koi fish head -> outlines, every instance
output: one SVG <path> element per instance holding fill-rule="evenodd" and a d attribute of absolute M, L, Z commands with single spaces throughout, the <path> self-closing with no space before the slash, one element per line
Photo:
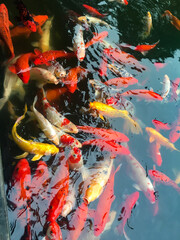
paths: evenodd
<path fill-rule="evenodd" d="M 82 23 L 83 23 L 87 24 L 87 20 L 86 16 L 82 16 L 78 17 L 78 20 Z"/>
<path fill-rule="evenodd" d="M 68 162 L 72 163 L 76 163 L 80 162 L 82 158 L 82 154 L 80 149 L 76 147 L 75 147 L 71 150 L 70 155 L 69 159 L 68 157 Z"/>
<path fill-rule="evenodd" d="M 45 239 L 48 240 L 62 240 L 62 235 L 59 225 L 54 221 L 52 222 L 51 222 L 47 230 Z"/>
<path fill-rule="evenodd" d="M 21 72 L 17 73 L 18 77 L 22 80 L 24 84 L 27 84 L 28 83 L 30 78 L 30 74 L 29 70 L 25 72 Z"/>
<path fill-rule="evenodd" d="M 37 31 L 37 27 L 35 22 L 30 20 L 28 20 L 24 22 L 24 25 L 33 32 L 36 32 Z"/>
<path fill-rule="evenodd" d="M 86 191 L 85 194 L 83 201 L 88 204 L 93 201 L 99 197 L 102 191 L 102 187 L 99 183 L 95 182 L 91 182 L 88 186 Z"/>
<path fill-rule="evenodd" d="M 15 181 L 19 181 L 19 180 L 24 178 L 25 176 L 25 175 L 29 174 L 30 176 L 30 167 L 28 161 L 25 159 L 21 159 L 16 166 L 14 170 L 12 179 Z"/>
<path fill-rule="evenodd" d="M 154 189 L 152 189 L 148 188 L 146 192 L 144 192 L 145 195 L 149 200 L 152 204 L 154 204 L 156 200 L 156 191 L 155 193 Z"/>

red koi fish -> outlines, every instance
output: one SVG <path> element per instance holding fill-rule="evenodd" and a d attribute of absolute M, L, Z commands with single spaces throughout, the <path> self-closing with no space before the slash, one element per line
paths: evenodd
<path fill-rule="evenodd" d="M 109 219 L 109 215 L 112 203 L 113 202 L 115 198 L 114 193 L 114 180 L 115 174 L 119 171 L 120 167 L 120 165 L 116 170 L 112 169 L 111 174 L 105 188 L 103 192 L 100 196 L 100 197 L 94 216 L 94 234 L 95 236 L 99 236 L 103 231 Z"/>
<path fill-rule="evenodd" d="M 106 57 L 104 56 L 102 56 L 102 61 L 100 65 L 99 72 L 100 76 L 107 76 L 107 64 L 108 62 Z"/>
<path fill-rule="evenodd" d="M 149 169 L 148 174 L 154 182 L 158 182 L 163 184 L 165 185 L 172 186 L 174 188 L 180 193 L 180 188 L 176 183 L 163 173 L 157 170 L 150 170 Z"/>
<path fill-rule="evenodd" d="M 114 78 L 109 80 L 104 83 L 108 86 L 109 86 L 113 85 L 117 87 L 117 88 L 121 88 L 123 87 L 125 88 L 131 85 L 133 85 L 139 82 L 138 81 L 136 78 L 132 77 L 120 77 L 118 78 Z"/>
<path fill-rule="evenodd" d="M 36 27 L 37 23 L 34 20 L 32 15 L 29 12 L 24 4 L 21 0 L 16 0 L 18 11 L 19 9 L 20 19 L 24 25 L 25 26 L 31 30 L 32 32 L 36 32 L 37 30 L 37 25 Z"/>
<path fill-rule="evenodd" d="M 27 84 L 29 82 L 30 76 L 30 70 L 31 68 L 29 64 L 29 61 L 33 60 L 36 55 L 33 53 L 28 53 L 21 55 L 16 61 L 14 64 L 8 67 L 11 72 L 17 74 L 18 77 L 22 80 L 24 84 Z"/>
<path fill-rule="evenodd" d="M 85 7 L 89 13 L 97 17 L 105 17 L 106 15 L 107 14 L 102 14 L 96 9 L 88 5 L 84 4 L 83 3 L 83 7 Z"/>
<path fill-rule="evenodd" d="M 124 92 L 120 95 L 125 97 L 130 96 L 135 96 L 140 99 L 143 99 L 151 101 L 155 100 L 160 101 L 164 100 L 163 99 L 159 94 L 149 90 L 143 89 L 132 89 L 134 90 L 129 90 L 125 92 Z"/>
<path fill-rule="evenodd" d="M 88 206 L 84 201 L 76 210 L 73 215 L 69 223 L 69 231 L 66 240 L 76 240 L 78 239 L 80 235 L 82 230 L 83 230 L 85 222 L 87 218 L 88 210 Z"/>
<path fill-rule="evenodd" d="M 67 161 L 69 164 L 69 166 L 71 170 L 75 170 L 81 168 L 83 164 L 83 162 L 82 153 L 80 149 L 76 147 L 73 147 L 71 150 L 67 159 Z"/>
<path fill-rule="evenodd" d="M 129 140 L 129 138 L 124 134 L 111 129 L 96 128 L 89 126 L 77 126 L 78 130 L 93 134 L 98 137 L 109 141 L 114 140 L 112 141 L 123 142 L 128 142 Z"/>
<path fill-rule="evenodd" d="M 164 63 L 155 62 L 154 65 L 157 71 L 159 71 L 159 69 L 163 68 L 168 64 Z"/>
<path fill-rule="evenodd" d="M 96 33 L 93 35 L 95 35 L 90 41 L 85 44 L 85 48 L 87 48 L 92 45 L 96 43 L 101 41 L 108 36 L 108 32 L 106 31 L 102 32 L 98 34 Z"/>
<path fill-rule="evenodd" d="M 158 120 L 154 119 L 153 118 L 152 122 L 155 127 L 157 131 L 162 130 L 169 130 L 172 128 L 166 123 L 164 123 Z"/>
<path fill-rule="evenodd" d="M 49 61 L 53 61 L 57 59 L 58 58 L 68 58 L 75 57 L 75 54 L 73 53 L 67 53 L 66 51 L 62 50 L 50 50 L 45 52 L 44 52 L 40 54 L 35 58 L 34 63 L 36 65 L 41 65 L 46 64 L 44 65 L 49 65 Z"/>
<path fill-rule="evenodd" d="M 65 87 L 61 87 L 59 88 L 51 89 L 47 89 L 46 92 L 46 97 L 49 102 L 53 102 L 59 99 L 63 94 L 67 92 L 67 88 Z"/>
<path fill-rule="evenodd" d="M 17 164 L 15 168 L 12 176 L 10 194 L 10 201 L 14 202 L 18 207 L 22 206 L 25 202 L 26 199 L 27 201 L 30 197 L 30 191 L 26 189 L 28 189 L 30 187 L 31 183 L 31 172 L 29 164 L 27 160 L 25 159 L 21 159 Z"/>
<path fill-rule="evenodd" d="M 78 77 L 78 75 L 86 72 L 86 69 L 83 68 L 79 66 L 78 67 L 72 68 L 70 69 L 68 74 L 67 75 L 63 80 L 62 78 L 62 81 L 66 86 L 68 90 L 70 93 L 74 93 L 77 89 Z"/>
<path fill-rule="evenodd" d="M 79 24 L 77 24 L 74 29 L 74 34 L 72 42 L 73 44 L 73 50 L 76 55 L 78 60 L 81 62 L 84 60 L 85 56 L 85 45 L 83 35 L 83 27 Z"/>
<path fill-rule="evenodd" d="M 45 238 L 45 240 L 63 240 L 62 235 L 61 229 L 60 228 L 58 224 L 54 221 L 52 222 L 50 222 L 50 223 L 47 230 Z"/>
<path fill-rule="evenodd" d="M 11 58 L 14 58 L 15 54 L 14 56 L 14 49 L 10 33 L 9 26 L 9 20 L 8 11 L 5 5 L 4 4 L 0 4 L 0 38 L 5 44 L 8 48 L 11 54 Z"/>
<path fill-rule="evenodd" d="M 162 164 L 162 159 L 161 155 L 160 150 L 161 145 L 158 143 L 154 141 L 154 143 L 153 141 L 150 145 L 150 151 L 152 159 L 158 166 L 161 166 Z"/>
<path fill-rule="evenodd" d="M 137 51 L 141 52 L 143 55 L 145 54 L 150 50 L 151 50 L 156 47 L 156 46 L 159 42 L 159 41 L 154 44 L 152 45 L 137 45 L 134 50 Z"/>
<path fill-rule="evenodd" d="M 178 140 L 180 137 L 180 126 L 178 125 L 174 127 L 173 128 L 169 135 L 169 138 L 172 143 L 175 143 L 177 140 L 178 142 Z"/>
<path fill-rule="evenodd" d="M 125 225 L 127 221 L 130 217 L 131 216 L 131 212 L 136 203 L 139 198 L 139 192 L 135 192 L 133 193 L 127 197 L 124 203 L 122 203 L 121 209 L 121 213 L 118 219 L 118 221 L 122 221 L 121 222 L 116 228 L 119 233 L 120 234 L 124 233 L 125 236 L 127 236 L 124 229 Z"/>
<path fill-rule="evenodd" d="M 98 146 L 101 150 L 101 151 L 105 150 L 103 151 L 108 151 L 116 155 L 129 155 L 130 153 L 130 151 L 125 147 L 117 143 L 112 140 L 110 141 L 111 140 L 97 139 L 91 139 L 93 140 L 89 140 L 82 143 L 82 146 L 87 145 L 93 145 Z"/>

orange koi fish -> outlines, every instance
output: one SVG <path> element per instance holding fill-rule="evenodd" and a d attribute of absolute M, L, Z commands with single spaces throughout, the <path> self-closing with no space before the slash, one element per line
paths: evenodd
<path fill-rule="evenodd" d="M 67 92 L 67 88 L 65 87 L 58 87 L 60 88 L 48 89 L 46 91 L 46 97 L 48 101 L 53 102 L 59 99 L 63 94 Z"/>
<path fill-rule="evenodd" d="M 180 31 L 180 20 L 176 17 L 168 10 L 166 10 L 162 16 L 165 17 L 163 16 L 169 17 L 167 18 L 171 21 L 169 22 L 176 27 L 176 29 Z"/>
<path fill-rule="evenodd" d="M 158 40 L 155 44 L 151 45 L 137 45 L 134 49 L 135 51 L 139 51 L 140 52 L 144 55 L 150 50 L 151 50 L 156 47 L 159 42 Z"/>
<path fill-rule="evenodd" d="M 96 139 L 90 139 L 92 140 L 88 140 L 82 143 L 82 146 L 87 145 L 93 145 L 98 146 L 101 150 L 102 151 L 107 151 L 112 153 L 116 155 L 129 155 L 130 153 L 130 151 L 125 147 L 117 143 L 116 143 L 112 140 Z"/>
<path fill-rule="evenodd" d="M 102 14 L 96 9 L 86 4 L 83 4 L 83 7 L 85 7 L 89 13 L 95 16 L 100 17 L 105 17 L 106 15 L 107 14 Z"/>
<path fill-rule="evenodd" d="M 109 85 L 113 85 L 117 87 L 117 88 L 121 88 L 123 87 L 125 88 L 131 85 L 133 85 L 139 82 L 138 81 L 136 78 L 132 77 L 120 77 L 118 78 L 114 78 L 106 81 L 105 84 L 109 86 Z"/>
<path fill-rule="evenodd" d="M 125 232 L 124 228 L 127 221 L 130 217 L 131 216 L 131 212 L 134 207 L 136 203 L 139 198 L 139 192 L 135 192 L 133 193 L 127 197 L 125 201 L 122 203 L 121 208 L 121 213 L 118 219 L 118 221 L 122 221 L 121 222 L 116 228 L 119 233 L 120 234 L 124 234 L 127 240 L 128 238 Z"/>
<path fill-rule="evenodd" d="M 129 140 L 129 138 L 124 134 L 120 132 L 114 131 L 116 130 L 109 129 L 97 128 L 89 126 L 77 126 L 78 130 L 88 133 L 93 134 L 98 137 L 109 141 L 113 140 L 119 142 L 128 142 Z"/>
<path fill-rule="evenodd" d="M 45 52 L 44 52 L 38 55 L 33 62 L 34 62 L 35 65 L 41 65 L 46 64 L 44 65 L 49 65 L 49 62 L 52 61 L 56 60 L 58 58 L 68 58 L 75 57 L 75 54 L 73 53 L 67 53 L 66 51 L 62 50 L 50 50 Z"/>
<path fill-rule="evenodd" d="M 0 4 L 0 38 L 5 44 L 8 48 L 11 54 L 11 58 L 14 58 L 15 54 L 14 56 L 14 49 L 10 33 L 9 26 L 9 20 L 8 11 L 5 5 L 4 4 Z"/>
<path fill-rule="evenodd" d="M 143 99 L 151 101 L 158 100 L 156 101 L 161 101 L 164 99 L 157 93 L 149 90 L 143 89 L 132 89 L 134 90 L 129 90 L 125 92 L 121 93 L 121 96 L 127 97 L 128 96 L 132 96 L 130 97 L 134 96 L 140 99 Z"/>
<path fill-rule="evenodd" d="M 21 20 L 24 25 L 25 26 L 31 30 L 32 32 L 36 32 L 37 30 L 37 23 L 34 21 L 33 17 L 29 12 L 22 1 L 23 0 L 16 0 L 17 7 L 19 11 L 20 17 Z"/>
<path fill-rule="evenodd" d="M 66 240 L 76 240 L 78 239 L 80 235 L 82 230 L 83 230 L 85 222 L 86 222 L 88 211 L 88 207 L 87 203 L 83 202 L 82 202 L 80 206 L 77 208 L 69 222 L 69 229 L 70 227 Z"/>
<path fill-rule="evenodd" d="M 154 125 L 157 131 L 162 130 L 169 130 L 172 128 L 167 124 L 169 123 L 164 123 L 158 120 L 154 119 L 153 118 L 152 122 Z"/>
<path fill-rule="evenodd" d="M 108 36 L 108 32 L 106 31 L 102 32 L 97 34 L 98 33 L 93 34 L 95 35 L 90 41 L 85 44 L 85 48 L 87 48 L 92 45 L 103 40 L 104 38 Z"/>
<path fill-rule="evenodd" d="M 180 188 L 176 183 L 163 173 L 157 170 L 150 170 L 149 169 L 148 174 L 154 182 L 158 182 L 163 184 L 165 185 L 172 186 L 174 188 L 180 193 Z"/>
<path fill-rule="evenodd" d="M 10 71 L 18 75 L 18 77 L 22 80 L 24 84 L 27 84 L 29 82 L 30 76 L 30 72 L 31 66 L 30 68 L 29 61 L 31 61 L 33 58 L 34 60 L 35 54 L 33 53 L 28 53 L 21 55 L 16 61 L 14 64 L 8 67 Z"/>
<path fill-rule="evenodd" d="M 161 166 L 162 164 L 162 159 L 160 151 L 160 147 L 161 147 L 159 143 L 155 142 L 154 142 L 150 144 L 150 152 L 152 159 L 157 165 L 157 166 Z"/>
<path fill-rule="evenodd" d="M 62 235 L 62 233 L 59 225 L 54 221 L 52 221 L 51 223 L 50 221 L 48 228 L 46 232 L 46 235 L 44 240 L 63 240 Z"/>
<path fill-rule="evenodd" d="M 77 57 L 80 62 L 84 60 L 85 56 L 85 45 L 83 35 L 83 29 L 81 25 L 79 24 L 77 24 L 74 29 L 74 36 L 72 41 L 73 45 L 73 50 Z"/>

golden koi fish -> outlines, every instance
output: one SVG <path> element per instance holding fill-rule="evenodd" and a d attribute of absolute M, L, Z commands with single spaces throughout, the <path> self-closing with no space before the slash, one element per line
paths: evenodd
<path fill-rule="evenodd" d="M 15 143 L 24 151 L 25 151 L 24 154 L 21 155 L 16 157 L 17 159 L 26 157 L 29 153 L 34 154 L 36 155 L 32 158 L 32 162 L 33 161 L 39 160 L 43 155 L 53 155 L 58 153 L 59 151 L 59 150 L 55 145 L 44 143 L 35 142 L 31 140 L 26 140 L 19 136 L 16 130 L 17 126 L 20 124 L 21 120 L 25 118 L 25 115 L 27 111 L 27 105 L 25 105 L 25 110 L 24 114 L 17 119 L 12 129 L 12 136 Z"/>
<path fill-rule="evenodd" d="M 150 12 L 148 11 L 146 16 L 143 18 L 144 26 L 144 30 L 141 36 L 143 39 L 147 38 L 150 34 L 152 27 L 152 17 Z"/>
<path fill-rule="evenodd" d="M 180 31 L 180 20 L 175 16 L 168 10 L 166 10 L 162 16 L 165 17 L 163 16 L 167 16 L 171 23 L 173 25 L 177 28 L 176 29 Z"/>

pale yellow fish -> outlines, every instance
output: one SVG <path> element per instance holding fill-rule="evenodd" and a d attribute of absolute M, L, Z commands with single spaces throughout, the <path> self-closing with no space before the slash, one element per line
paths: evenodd
<path fill-rule="evenodd" d="M 142 39 L 144 39 L 148 37 L 149 36 L 152 29 L 152 17 L 150 12 L 148 10 L 147 14 L 143 19 L 144 26 L 143 31 L 143 33 L 141 35 Z"/>
<path fill-rule="evenodd" d="M 170 89 L 171 85 L 170 80 L 168 76 L 169 75 L 164 75 L 164 78 L 162 84 L 163 84 L 162 93 L 161 91 L 161 96 L 164 100 L 166 98 L 170 91 Z"/>
<path fill-rule="evenodd" d="M 160 145 L 164 146 L 173 150 L 175 150 L 179 151 L 174 145 L 174 144 L 170 142 L 168 138 L 166 138 L 156 130 L 155 129 L 150 127 L 146 127 L 146 130 L 149 136 L 149 142 L 151 143 L 155 141 L 159 143 Z"/>
<path fill-rule="evenodd" d="M 79 24 L 77 24 L 74 29 L 74 34 L 72 42 L 73 44 L 73 50 L 77 57 L 79 61 L 83 61 L 83 60 L 85 57 L 85 45 L 83 35 L 83 29 L 81 25 Z"/>
<path fill-rule="evenodd" d="M 33 161 L 39 160 L 42 156 L 47 155 L 53 155 L 58 153 L 59 151 L 59 150 L 55 145 L 51 144 L 35 142 L 31 140 L 26 140 L 19 136 L 16 130 L 17 127 L 24 118 L 27 111 L 27 105 L 25 105 L 25 110 L 24 114 L 17 119 L 12 129 L 12 136 L 14 141 L 24 152 L 25 153 L 21 155 L 16 157 L 17 159 L 20 158 L 26 157 L 29 153 L 34 154 L 36 154 L 35 155 L 32 160 Z"/>
<path fill-rule="evenodd" d="M 110 26 L 108 23 L 100 19 L 95 17 L 91 17 L 87 15 L 83 16 L 78 17 L 79 22 L 89 24 L 98 24 L 103 25 L 109 28 Z"/>

